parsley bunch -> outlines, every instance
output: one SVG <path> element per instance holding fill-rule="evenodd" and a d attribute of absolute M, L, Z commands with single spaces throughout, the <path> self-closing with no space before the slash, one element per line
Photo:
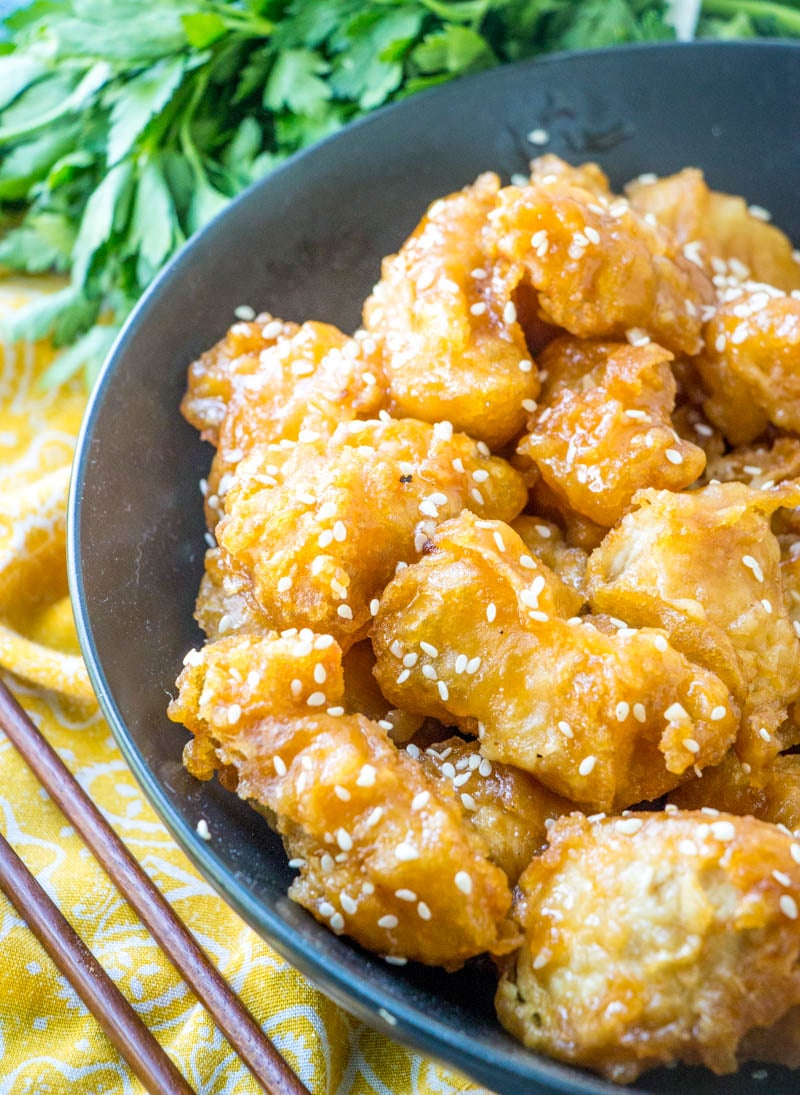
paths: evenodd
<path fill-rule="evenodd" d="M 5 339 L 52 337 L 57 345 L 67 346 L 50 372 L 54 384 L 83 366 L 91 382 L 125 316 L 165 261 L 236 194 L 285 157 L 382 104 L 458 76 L 543 50 L 586 47 L 673 36 L 665 0 L 146 0 L 37 0 L 4 19 L 5 39 L 0 44 L 0 267 L 27 273 L 52 271 L 71 274 L 68 286 L 7 320 L 0 331 Z M 759 8 L 783 8 L 760 0 L 708 2 L 713 32 L 749 33 Z"/>

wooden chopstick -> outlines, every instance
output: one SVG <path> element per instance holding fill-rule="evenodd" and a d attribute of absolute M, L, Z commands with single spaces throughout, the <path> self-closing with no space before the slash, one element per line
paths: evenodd
<path fill-rule="evenodd" d="M 195 1091 L 184 1078 L 107 974 L 4 837 L 0 833 L 0 886 L 86 1005 L 95 1015 L 108 1037 L 148 1091 L 162 1095 L 195 1095 Z"/>
<path fill-rule="evenodd" d="M 310 1095 L 309 1091 L 284 1061 L 272 1043 L 154 884 L 14 698 L 4 683 L 0 680 L 0 727 L 91 850 L 98 863 L 135 910 L 161 948 L 214 1019 L 219 1028 L 253 1074 L 271 1095 Z"/>

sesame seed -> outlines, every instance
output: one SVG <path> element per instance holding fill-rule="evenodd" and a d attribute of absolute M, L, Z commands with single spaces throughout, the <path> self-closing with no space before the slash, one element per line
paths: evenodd
<path fill-rule="evenodd" d="M 764 575 L 759 563 L 752 555 L 744 555 L 742 558 L 742 562 L 745 567 L 751 570 L 756 580 L 760 583 L 764 581 Z"/>
<path fill-rule="evenodd" d="M 473 887 L 472 879 L 468 873 L 460 869 L 455 875 L 454 880 L 457 889 L 468 896 L 472 893 Z"/>
<path fill-rule="evenodd" d="M 686 750 L 693 754 L 699 753 L 700 749 L 700 744 L 694 739 L 688 738 L 683 740 L 683 745 Z"/>
<path fill-rule="evenodd" d="M 790 846 L 790 853 L 793 859 L 796 863 L 800 865 L 800 844 L 792 843 Z"/>
<path fill-rule="evenodd" d="M 767 743 L 771 741 L 771 736 L 768 730 L 764 727 L 761 727 L 758 732 L 759 736 L 763 741 Z"/>
<path fill-rule="evenodd" d="M 637 327 L 626 330 L 626 339 L 633 347 L 641 347 L 650 343 L 650 338 L 646 331 L 642 328 Z"/>
<path fill-rule="evenodd" d="M 233 725 L 238 722 L 242 714 L 242 707 L 237 703 L 229 705 L 227 712 L 227 717 L 229 725 Z"/>
<path fill-rule="evenodd" d="M 760 205 L 754 204 L 748 205 L 748 212 L 755 218 L 768 223 L 772 218 L 770 212 Z"/>
<path fill-rule="evenodd" d="M 516 322 L 517 318 L 517 310 L 513 302 L 509 300 L 504 307 L 503 318 L 506 324 L 512 324 Z"/>
<path fill-rule="evenodd" d="M 537 408 L 537 405 L 534 399 L 526 398 L 521 401 L 521 405 L 523 409 L 531 413 L 535 412 Z"/>
<path fill-rule="evenodd" d="M 336 911 L 334 906 L 329 901 L 322 901 L 319 906 L 319 910 L 320 914 L 327 919 L 335 914 Z"/>
<path fill-rule="evenodd" d="M 400 861 L 410 861 L 419 858 L 419 850 L 413 845 L 406 841 L 402 841 L 395 847 L 395 856 Z"/>
<path fill-rule="evenodd" d="M 546 244 L 548 239 L 548 232 L 544 229 L 539 229 L 531 235 L 531 246 L 537 250 L 542 244 Z"/>
<path fill-rule="evenodd" d="M 465 809 L 473 812 L 477 810 L 477 804 L 474 798 L 469 793 L 463 792 L 460 796 L 462 804 Z"/>
<path fill-rule="evenodd" d="M 487 779 L 492 773 L 492 766 L 490 762 L 487 758 L 482 758 L 478 767 L 478 774 Z"/>
<path fill-rule="evenodd" d="M 709 438 L 713 436 L 713 429 L 705 423 L 696 423 L 693 427 L 696 433 L 702 437 Z"/>
<path fill-rule="evenodd" d="M 632 817 L 622 820 L 616 821 L 614 826 L 616 831 L 625 835 L 632 835 L 639 831 L 642 827 L 643 823 L 641 819 Z"/>
<path fill-rule="evenodd" d="M 430 499 L 425 499 L 418 505 L 419 512 L 426 516 L 434 518 L 438 518 L 438 509 Z"/>
<path fill-rule="evenodd" d="M 766 599 L 762 599 L 760 603 L 767 614 L 772 614 L 772 604 L 770 600 Z"/>
<path fill-rule="evenodd" d="M 796 920 L 798 917 L 798 907 L 794 898 L 787 894 L 783 894 L 780 898 L 779 905 L 781 910 L 785 916 L 791 920 Z"/>
<path fill-rule="evenodd" d="M 465 654 L 459 654 L 456 659 L 455 664 L 455 673 L 459 675 L 463 674 L 467 667 L 469 660 Z"/>
<path fill-rule="evenodd" d="M 406 682 L 409 678 L 411 674 L 410 669 L 404 668 L 399 674 L 395 682 L 400 685 Z"/>
<path fill-rule="evenodd" d="M 288 867 L 295 869 L 300 869 L 305 866 L 307 861 L 301 857 L 296 857 L 288 860 Z"/>
<path fill-rule="evenodd" d="M 489 479 L 489 472 L 484 469 L 478 469 L 472 473 L 472 477 L 476 482 L 483 483 Z"/>
<path fill-rule="evenodd" d="M 624 411 L 625 416 L 633 420 L 650 422 L 650 417 L 645 411 L 638 409 L 630 408 Z"/>
<path fill-rule="evenodd" d="M 488 622 L 491 623 L 495 621 L 496 615 L 496 607 L 494 603 L 490 603 L 486 609 L 486 617 Z"/>
<path fill-rule="evenodd" d="M 420 290 L 424 290 L 430 287 L 433 283 L 435 279 L 435 273 L 431 267 L 426 267 L 417 279 L 417 288 Z"/>
<path fill-rule="evenodd" d="M 623 722 L 628 718 L 630 711 L 630 706 L 626 701 L 621 701 L 616 705 L 615 714 L 618 721 Z"/>
<path fill-rule="evenodd" d="M 550 953 L 548 950 L 544 950 L 535 957 L 532 963 L 533 969 L 538 970 L 544 968 L 548 963 L 550 959 Z"/>
<path fill-rule="evenodd" d="M 420 918 L 427 921 L 432 918 L 432 914 L 430 908 L 425 902 L 419 902 L 417 906 L 417 912 Z"/>
<path fill-rule="evenodd" d="M 549 134 L 547 130 L 540 127 L 536 127 L 527 134 L 527 140 L 532 144 L 539 146 L 545 146 L 549 141 Z"/>
<path fill-rule="evenodd" d="M 406 753 L 414 759 L 418 759 L 420 755 L 420 751 L 418 746 L 413 743 L 409 743 L 406 747 Z M 392 728 L 390 723 L 388 729 Z"/>
<path fill-rule="evenodd" d="M 336 835 L 336 841 L 341 850 L 346 852 L 352 849 L 353 845 L 352 837 L 350 835 L 344 828 L 340 828 Z"/>
<path fill-rule="evenodd" d="M 600 241 L 600 235 L 598 231 L 591 226 L 587 225 L 584 229 L 584 234 L 591 243 L 598 244 Z"/>
<path fill-rule="evenodd" d="M 664 717 L 669 721 L 688 718 L 688 713 L 680 703 L 674 701 L 664 712 Z"/>
<path fill-rule="evenodd" d="M 696 856 L 698 853 L 697 845 L 693 841 L 686 839 L 679 841 L 678 848 L 679 853 L 689 856 Z"/>
<path fill-rule="evenodd" d="M 377 1014 L 389 1025 L 393 1027 L 397 1025 L 397 1019 L 383 1007 L 377 1008 Z M 387 962 L 389 959 L 387 955 Z"/>
<path fill-rule="evenodd" d="M 352 620 L 353 616 L 352 608 L 346 604 L 340 604 L 337 609 L 337 614 L 341 619 Z"/>
<path fill-rule="evenodd" d="M 332 530 L 328 529 L 321 533 L 318 539 L 318 545 L 322 548 L 327 548 L 333 541 L 333 534 Z"/>
<path fill-rule="evenodd" d="M 329 921 L 330 927 L 335 931 L 342 931 L 345 926 L 345 922 L 341 913 L 336 912 L 330 917 Z"/>
<path fill-rule="evenodd" d="M 665 637 L 659 635 L 655 637 L 654 641 L 654 645 L 657 650 L 662 653 L 667 652 L 668 648 L 668 643 Z"/>
<path fill-rule="evenodd" d="M 480 268 L 474 268 L 471 272 L 471 277 L 477 280 L 483 280 L 487 278 L 487 273 L 484 269 Z"/>
<path fill-rule="evenodd" d="M 388 913 L 380 918 L 377 923 L 379 928 L 386 929 L 392 929 L 397 927 L 399 922 L 397 916 Z"/>
<path fill-rule="evenodd" d="M 791 877 L 784 872 L 777 870 L 773 870 L 772 873 L 773 878 L 781 885 L 788 887 L 791 885 Z"/>
<path fill-rule="evenodd" d="M 317 707 L 325 705 L 327 701 L 326 695 L 322 692 L 317 691 L 311 694 L 306 701 L 307 705 L 313 707 Z"/>
<path fill-rule="evenodd" d="M 383 808 L 379 806 L 374 808 L 368 817 L 365 824 L 367 828 L 371 828 L 380 820 L 383 815 Z"/>
<path fill-rule="evenodd" d="M 754 1080 L 762 1080 L 767 1078 L 769 1074 L 766 1069 L 760 1068 L 752 1071 L 751 1076 Z"/>
<path fill-rule="evenodd" d="M 374 785 L 376 780 L 376 769 L 370 764 L 364 764 L 356 781 L 356 785 L 360 787 L 370 787 Z"/>
<path fill-rule="evenodd" d="M 320 861 L 320 865 L 323 871 L 328 873 L 334 870 L 335 864 L 334 857 L 327 852 L 322 855 Z"/>
<path fill-rule="evenodd" d="M 727 708 L 722 705 L 717 705 L 712 711 L 710 715 L 711 721 L 720 721 L 726 717 L 727 713 Z"/>
<path fill-rule="evenodd" d="M 528 359 L 521 359 L 518 364 L 519 369 L 524 373 L 528 373 L 532 372 L 533 366 L 532 362 Z"/>
<path fill-rule="evenodd" d="M 422 651 L 430 656 L 434 658 L 438 657 L 439 652 L 437 648 L 428 642 L 422 640 L 419 644 Z"/>
<path fill-rule="evenodd" d="M 715 808 L 705 806 L 701 808 L 701 812 L 708 816 L 719 816 L 720 811 Z"/>
<path fill-rule="evenodd" d="M 425 790 L 415 795 L 411 803 L 412 810 L 417 810 L 422 808 L 427 804 L 430 799 L 430 791 Z"/>
<path fill-rule="evenodd" d="M 455 768 L 451 763 L 447 762 L 442 765 L 441 769 L 442 775 L 451 780 L 455 777 Z"/>
<path fill-rule="evenodd" d="M 342 542 L 346 539 L 347 533 L 346 527 L 341 520 L 337 520 L 333 527 L 333 537 L 338 542 Z"/>
<path fill-rule="evenodd" d="M 315 666 L 313 675 L 316 683 L 321 684 L 325 683 L 327 677 L 327 673 L 324 666 L 320 663 Z"/>
<path fill-rule="evenodd" d="M 473 487 L 470 491 L 470 495 L 477 504 L 481 506 L 484 504 L 484 498 L 481 492 L 477 487 Z"/>
<path fill-rule="evenodd" d="M 574 734 L 572 729 L 569 723 L 563 720 L 560 720 L 557 725 L 559 730 L 563 735 L 569 739 L 574 738 Z"/>
<path fill-rule="evenodd" d="M 675 465 L 681 465 L 683 462 L 683 457 L 679 451 L 673 448 L 669 448 L 665 451 L 665 455 L 668 461 Z"/>
<path fill-rule="evenodd" d="M 399 889 L 395 891 L 395 897 L 402 901 L 413 902 L 417 900 L 417 895 L 413 890 L 407 889 Z"/>
<path fill-rule="evenodd" d="M 460 473 L 465 473 L 465 468 L 462 459 L 459 457 L 452 460 L 451 465 L 454 470 Z"/>
<path fill-rule="evenodd" d="M 636 721 L 643 725 L 646 721 L 646 712 L 643 704 L 639 703 L 633 704 L 633 714 Z"/>
<path fill-rule="evenodd" d="M 467 662 L 466 670 L 467 674 L 474 675 L 478 670 L 482 662 L 481 656 L 475 656 Z"/>
<path fill-rule="evenodd" d="M 470 306 L 470 314 L 477 315 L 481 315 L 487 312 L 487 308 L 485 302 L 478 302 Z"/>
<path fill-rule="evenodd" d="M 196 825 L 196 830 L 199 836 L 205 841 L 211 841 L 211 833 L 207 822 L 204 818 L 200 818 Z"/>
<path fill-rule="evenodd" d="M 423 676 L 427 679 L 436 681 L 437 677 L 436 671 L 431 665 L 423 665 L 421 671 Z"/>
<path fill-rule="evenodd" d="M 276 754 L 273 758 L 273 766 L 276 773 L 281 777 L 287 775 L 287 766 L 283 759 Z"/>
<path fill-rule="evenodd" d="M 596 764 L 596 757 L 592 755 L 589 755 L 582 760 L 578 768 L 579 775 L 584 776 L 589 776 L 594 769 Z"/>
<path fill-rule="evenodd" d="M 495 530 L 493 533 L 493 538 L 495 543 L 497 547 L 500 552 L 505 552 L 505 544 L 502 536 L 499 531 Z"/>
<path fill-rule="evenodd" d="M 343 892 L 338 896 L 343 909 L 350 915 L 356 914 L 358 908 L 357 902 L 349 895 Z"/>
<path fill-rule="evenodd" d="M 523 555 L 520 559 L 520 565 L 527 569 L 536 569 L 537 565 L 533 559 L 530 555 Z"/>
<path fill-rule="evenodd" d="M 724 842 L 732 841 L 736 835 L 736 831 L 732 822 L 728 821 L 717 821 L 710 825 L 711 834 L 718 840 Z"/>

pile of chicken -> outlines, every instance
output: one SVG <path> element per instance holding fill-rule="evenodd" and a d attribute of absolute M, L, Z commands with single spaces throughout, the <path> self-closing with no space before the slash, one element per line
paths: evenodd
<path fill-rule="evenodd" d="M 324 323 L 295 324 L 264 315 L 238 323 L 190 368 L 183 413 L 217 449 L 204 493 L 210 544 L 196 612 L 209 642 L 187 655 L 169 715 L 192 731 L 185 764 L 198 779 L 218 778 L 268 816 L 298 871 L 289 894 L 323 923 L 398 965 L 410 960 L 453 968 L 487 951 L 501 970 L 496 1005 L 501 1023 L 528 1046 L 627 1083 L 652 1066 L 679 1060 L 725 1073 L 749 1058 L 800 1065 L 800 774 L 800 305 L 800 264 L 786 237 L 743 199 L 712 192 L 693 168 L 661 180 L 643 175 L 618 197 L 595 164 L 575 168 L 549 155 L 532 164 L 530 180 L 504 188 L 492 173 L 433 205 L 397 255 L 388 256 L 353 338 Z"/>

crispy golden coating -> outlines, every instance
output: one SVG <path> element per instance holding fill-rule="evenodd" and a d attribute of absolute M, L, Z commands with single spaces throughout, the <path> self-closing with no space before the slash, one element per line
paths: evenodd
<path fill-rule="evenodd" d="M 649 214 L 673 233 L 687 256 L 718 277 L 727 275 L 739 280 L 750 277 L 788 291 L 800 288 L 800 263 L 795 259 L 791 242 L 779 229 L 752 213 L 743 198 L 709 190 L 702 173 L 697 168 L 686 168 L 677 174 L 652 181 L 633 180 L 626 188 L 632 207 L 643 215 Z"/>
<path fill-rule="evenodd" d="M 451 429 L 407 419 L 342 424 L 330 439 L 297 443 L 275 476 L 263 473 L 273 454 L 255 449 L 239 466 L 226 498 L 226 514 L 217 528 L 219 542 L 252 579 L 256 597 L 275 630 L 308 626 L 315 631 L 333 634 L 345 649 L 366 635 L 372 619 L 371 602 L 379 596 L 400 562 L 415 560 L 437 523 L 469 505 L 483 516 L 512 520 L 527 501 L 524 482 L 505 460 L 485 454 L 473 440 Z"/>
<path fill-rule="evenodd" d="M 770 286 L 751 284 L 738 297 L 721 305 L 704 329 L 705 349 L 694 361 L 708 395 L 703 407 L 710 421 L 719 427 L 731 444 L 746 444 L 756 439 L 770 423 L 782 429 L 800 433 L 800 300 L 782 294 Z"/>
<path fill-rule="evenodd" d="M 501 1023 L 531 1048 L 598 1071 L 618 1082 L 632 1082 L 646 1069 L 676 1060 L 705 1066 L 720 1074 L 736 1070 L 747 1031 L 775 1024 L 800 998 L 800 847 L 777 828 L 750 818 L 660 813 L 591 822 L 575 815 L 557 821 L 550 830 L 550 847 L 522 875 L 515 911 L 526 933 L 523 946 L 505 965 L 495 1003 Z"/>
<path fill-rule="evenodd" d="M 543 186 L 553 185 L 560 186 L 567 184 L 584 190 L 606 199 L 613 200 L 614 196 L 611 192 L 608 178 L 599 166 L 593 162 L 588 162 L 578 165 L 571 165 L 554 154 L 546 154 L 534 159 L 530 164 L 530 180 L 532 184 Z"/>
<path fill-rule="evenodd" d="M 779 436 L 769 443 L 735 447 L 710 459 L 704 478 L 708 480 L 715 479 L 722 482 L 735 481 L 743 482 L 755 489 L 767 489 L 774 484 L 800 478 L 800 439 L 787 436 Z"/>
<path fill-rule="evenodd" d="M 439 527 L 423 560 L 401 571 L 384 591 L 372 638 L 377 656 L 376 674 L 384 694 L 400 707 L 448 721 L 479 735 L 484 756 L 527 770 L 555 793 L 597 809 L 619 809 L 645 799 L 654 799 L 676 786 L 687 771 L 719 762 L 735 734 L 739 714 L 726 687 L 713 674 L 693 664 L 669 646 L 662 632 L 624 629 L 607 636 L 589 621 L 568 620 L 582 599 L 530 554 L 512 529 L 498 522 L 483 522 L 466 512 Z"/>
<path fill-rule="evenodd" d="M 713 289 L 705 274 L 682 255 L 669 234 L 641 219 L 622 198 L 611 201 L 567 182 L 501 189 L 496 207 L 489 215 L 488 247 L 496 263 L 496 276 L 511 288 L 528 281 L 539 294 L 539 308 L 542 318 L 581 338 L 623 338 L 628 331 L 640 330 L 672 352 L 696 353 L 701 347 L 701 306 L 713 300 Z"/>
<path fill-rule="evenodd" d="M 680 438 L 673 429 L 670 416 L 675 402 L 675 383 L 668 364 L 673 356 L 656 344 L 637 345 L 583 341 L 568 337 L 551 342 L 538 361 L 546 376 L 538 409 L 530 419 L 529 429 L 517 449 L 534 462 L 545 484 L 572 509 L 600 526 L 612 527 L 628 508 L 635 491 L 649 485 L 678 491 L 695 481 L 705 466 L 704 450 Z"/>
<path fill-rule="evenodd" d="M 627 515 L 590 557 L 587 572 L 592 608 L 621 618 L 633 626 L 664 627 L 674 647 L 721 676 L 744 709 L 737 747 L 739 758 L 758 770 L 776 755 L 780 743 L 775 734 L 785 718 L 788 705 L 800 696 L 800 644 L 789 620 L 780 572 L 780 548 L 770 529 L 770 517 L 779 508 L 800 504 L 800 484 L 755 491 L 741 483 L 729 482 L 679 494 L 663 491 L 644 490 L 633 499 L 639 508 Z"/>
<path fill-rule="evenodd" d="M 218 443 L 218 432 L 235 389 L 242 380 L 259 371 L 261 352 L 275 345 L 279 338 L 290 338 L 298 329 L 296 324 L 283 322 L 265 313 L 253 322 L 238 322 L 232 326 L 224 337 L 189 366 L 187 390 L 181 404 L 181 411 L 186 419 L 202 433 L 203 439 L 215 445 Z"/>
<path fill-rule="evenodd" d="M 566 584 L 572 588 L 585 600 L 587 596 L 585 577 L 588 555 L 582 548 L 567 544 L 561 531 L 557 525 L 540 517 L 533 517 L 524 514 L 512 521 L 511 526 L 527 547 L 531 555 L 537 558 Z"/>
<path fill-rule="evenodd" d="M 363 716 L 324 713 L 325 705 L 342 697 L 341 652 L 329 635 L 305 638 L 243 637 L 223 639 L 192 655 L 179 680 L 179 697 L 170 705 L 170 717 L 187 725 L 197 736 L 188 749 L 187 767 L 202 778 L 219 764 L 235 769 L 238 795 L 267 809 L 300 871 L 289 894 L 337 933 L 345 933 L 377 953 L 457 969 L 467 958 L 484 951 L 502 955 L 519 943 L 518 932 L 507 916 L 512 899 L 504 873 L 488 860 L 486 844 L 475 828 L 463 822 L 461 805 L 443 781 L 430 778 L 417 761 L 391 743 L 383 729 Z"/>
<path fill-rule="evenodd" d="M 510 765 L 489 761 L 481 755 L 478 742 L 452 737 L 420 752 L 420 763 L 429 775 L 452 786 L 462 806 L 466 822 L 473 825 L 486 841 L 489 859 L 502 869 L 513 886 L 532 858 L 546 843 L 548 827 L 554 819 L 575 809 L 574 804 L 551 792 L 527 773 Z"/>
<path fill-rule="evenodd" d="M 329 437 L 340 423 L 375 416 L 383 405 L 385 395 L 375 356 L 375 343 L 363 336 L 351 339 L 329 324 L 307 322 L 287 337 L 279 337 L 274 344 L 260 353 L 258 369 L 238 382 L 233 388 L 219 432 L 219 442 L 208 480 L 207 511 L 211 528 L 221 513 L 221 503 L 238 464 L 255 445 L 276 444 Z M 273 463 L 279 463 L 280 452 L 273 457 Z"/>
<path fill-rule="evenodd" d="M 364 305 L 364 325 L 380 342 L 393 410 L 400 416 L 410 416 L 430 422 L 445 420 L 497 450 L 521 433 L 527 415 L 524 404 L 535 399 L 539 385 L 512 298 L 512 289 L 494 279 L 482 245 L 482 229 L 498 195 L 499 181 L 494 174 L 482 175 L 473 186 L 434 203 L 399 253 L 384 259 L 381 279 Z"/>
<path fill-rule="evenodd" d="M 242 567 L 238 566 L 223 548 L 217 547 L 207 551 L 205 557 L 205 569 L 195 607 L 195 618 L 209 639 L 213 641 L 227 634 L 263 633 L 270 630 L 269 620 L 256 599 L 251 579 Z"/>
<path fill-rule="evenodd" d="M 761 785 L 756 786 L 743 765 L 732 750 L 721 764 L 704 772 L 701 780 L 692 781 L 679 788 L 669 796 L 669 801 L 682 809 L 710 808 L 738 815 L 751 815 L 767 822 L 784 826 L 793 831 L 800 829 L 800 754 L 778 755 L 764 770 Z"/>

